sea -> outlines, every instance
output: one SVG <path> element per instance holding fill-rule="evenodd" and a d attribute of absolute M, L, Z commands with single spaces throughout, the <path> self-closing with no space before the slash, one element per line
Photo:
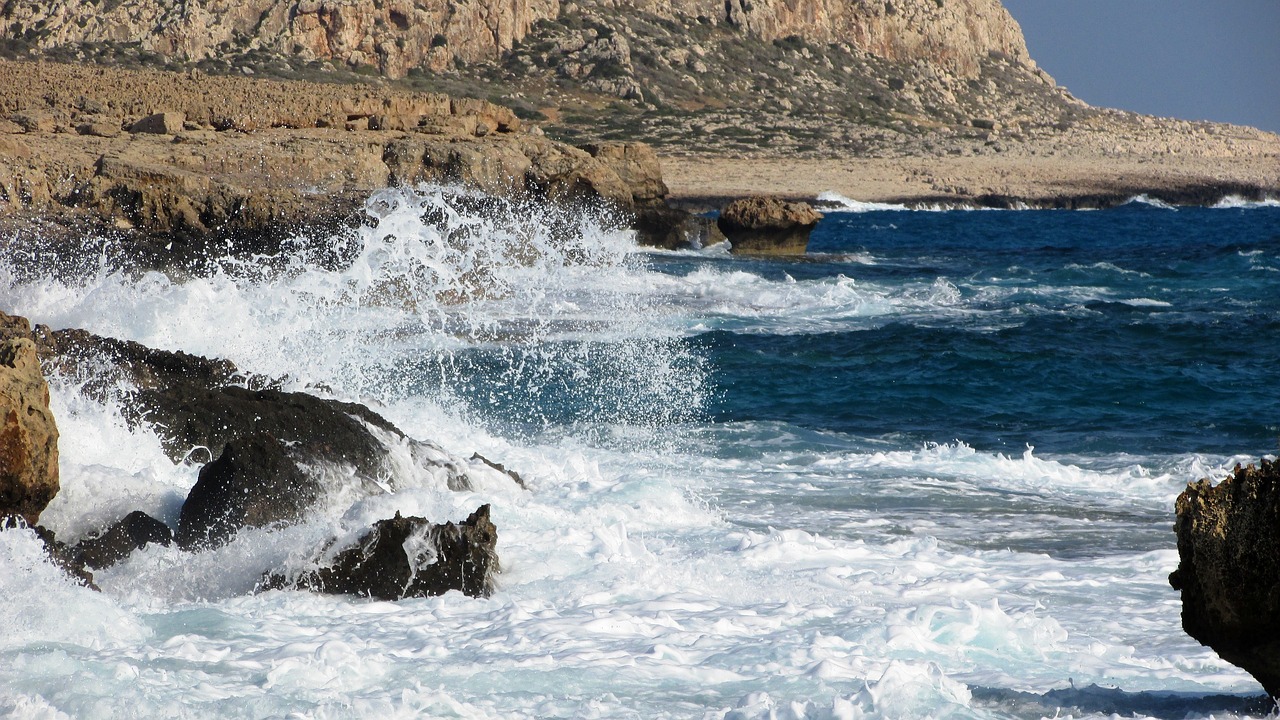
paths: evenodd
<path fill-rule="evenodd" d="M 383 493 L 338 492 L 296 527 L 245 529 L 226 547 L 196 554 L 153 545 L 96 574 L 101 593 L 76 585 L 49 564 L 29 530 L 0 531 L 0 714 L 21 718 L 722 718 L 1261 718 L 1276 710 L 1253 679 L 1183 633 L 1169 574 L 1177 565 L 1173 503 L 1186 485 L 1280 451 L 1280 203 L 1227 200 L 1215 207 L 1170 207 L 1148 197 L 1100 211 L 911 209 L 827 195 L 807 253 L 798 257 L 739 257 L 720 246 L 684 251 L 649 251 L 603 209 L 561 209 L 477 196 L 455 187 L 382 190 L 367 201 L 364 226 L 317 242 L 300 237 L 277 257 L 221 257 L 198 273 L 143 272 L 114 266 L 105 247 L 67 271 L 35 275 L 18 242 L 0 262 L 0 308 L 38 322 L 234 361 L 247 378 L 274 378 L 287 388 L 367 404 L 409 434 L 463 458 L 476 452 L 519 473 L 526 487 L 492 476 L 458 492 L 411 462 Z M 322 543 L 397 513 L 458 521 L 483 503 L 491 504 L 502 568 L 490 598 L 445 595 L 396 602 L 256 588 L 264 571 L 299 565 Z M 200 465 L 169 460 L 153 430 L 128 422 L 126 385 L 98 393 L 86 373 L 50 375 L 52 406 L 61 430 L 61 491 L 41 520 L 70 543 L 139 508 L 173 525 Z"/>

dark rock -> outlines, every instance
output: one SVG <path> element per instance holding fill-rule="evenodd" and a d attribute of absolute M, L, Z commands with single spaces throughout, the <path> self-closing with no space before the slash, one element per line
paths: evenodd
<path fill-rule="evenodd" d="M 10 325 L 6 332 L 11 331 L 19 336 L 0 341 L 0 518 L 18 516 L 31 526 L 37 522 L 40 514 L 59 490 L 58 430 L 49 406 L 49 389 L 41 370 L 35 342 L 20 335 L 26 320 L 5 316 Z"/>
<path fill-rule="evenodd" d="M 259 527 L 297 520 L 321 495 L 322 489 L 318 481 L 301 470 L 279 439 L 265 433 L 258 433 L 229 442 L 216 460 L 203 467 L 181 510 L 176 537 L 179 547 L 185 550 L 213 548 L 226 543 L 244 526 Z"/>
<path fill-rule="evenodd" d="M 509 470 L 502 464 L 493 461 L 477 453 L 473 453 L 471 460 L 478 461 L 491 468 L 510 477 L 514 482 L 522 488 L 528 489 L 521 475 L 513 470 Z"/>
<path fill-rule="evenodd" d="M 134 511 L 102 533 L 92 535 L 78 543 L 71 550 L 71 554 L 83 565 L 97 569 L 110 567 L 133 552 L 153 543 L 169 546 L 173 541 L 173 533 L 167 525 L 141 511 Z"/>
<path fill-rule="evenodd" d="M 1257 467 L 1236 467 L 1233 473 L 1215 487 L 1207 478 L 1189 485 L 1177 499 L 1175 527 L 1181 564 L 1170 577 L 1170 584 L 1182 593 L 1182 620 L 1185 631 L 1199 642 L 1212 648 L 1224 659 L 1253 674 L 1272 698 L 1280 698 L 1280 464 L 1262 460 Z"/>
<path fill-rule="evenodd" d="M 65 372 L 78 373 L 82 364 L 89 372 L 86 381 L 106 389 L 122 380 L 137 389 L 125 398 L 128 419 L 154 427 L 171 459 L 212 460 L 212 453 L 241 436 L 266 432 L 282 442 L 291 443 L 298 457 L 352 466 L 369 478 L 382 473 L 385 447 L 369 428 L 373 427 L 394 437 L 403 436 L 396 427 L 365 406 L 275 389 L 273 380 L 243 373 L 229 361 L 208 359 L 184 353 L 155 350 L 133 342 L 100 337 L 78 329 L 52 332 L 42 351 Z M 100 372 L 104 364 L 115 372 Z M 208 453 L 193 457 L 193 451 Z"/>
<path fill-rule="evenodd" d="M 636 231 L 638 243 L 644 246 L 668 249 L 674 249 L 706 247 L 724 241 L 725 237 L 714 221 L 709 218 L 692 214 L 685 210 L 670 207 L 663 203 L 636 208 L 634 227 Z"/>
<path fill-rule="evenodd" d="M 265 433 L 291 445 L 294 454 L 307 462 L 319 461 L 353 466 L 361 475 L 372 478 L 384 474 L 385 444 L 371 432 L 370 427 L 378 428 L 393 436 L 402 435 L 396 428 L 376 413 L 362 405 L 326 399 L 303 393 L 267 389 L 254 391 L 236 385 L 203 390 L 181 385 L 175 387 L 138 391 L 134 400 L 148 421 L 159 428 L 167 449 L 174 458 L 184 457 L 195 448 L 219 448 L 241 436 L 252 433 Z"/>
<path fill-rule="evenodd" d="M 94 590 L 101 590 L 94 582 L 92 574 L 86 569 L 84 564 L 66 544 L 57 540 L 54 532 L 42 526 L 29 527 L 44 545 L 51 562 L 64 571 L 80 584 Z M 16 527 L 9 521 L 0 521 L 0 531 L 7 531 L 22 527 L 25 523 L 18 523 Z"/>
<path fill-rule="evenodd" d="M 278 575 L 270 575 L 263 584 L 266 589 L 295 588 L 327 593 L 360 595 L 386 600 L 439 595 L 454 589 L 473 597 L 487 597 L 492 591 L 492 576 L 498 569 L 496 550 L 496 529 L 490 520 L 490 505 L 483 505 L 461 523 L 432 524 L 424 518 L 396 516 L 392 519 L 380 521 L 353 546 L 341 551 L 326 565 L 291 579 Z"/>
<path fill-rule="evenodd" d="M 732 244 L 732 251 L 740 253 L 776 255 L 804 254 L 810 233 L 823 216 L 806 203 L 789 201 L 774 196 L 755 196 L 732 201 L 723 209 L 717 222 L 719 228 Z"/>

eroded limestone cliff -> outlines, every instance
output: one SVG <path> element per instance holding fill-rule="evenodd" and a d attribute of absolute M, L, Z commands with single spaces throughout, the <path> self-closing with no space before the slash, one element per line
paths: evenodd
<path fill-rule="evenodd" d="M 371 65 L 389 77 L 401 77 L 418 66 L 440 71 L 456 60 L 467 62 L 495 60 L 524 38 L 536 24 L 576 10 L 574 3 L 557 0 L 480 0 L 460 3 L 441 0 L 256 0 L 180 0 L 170 3 L 153 0 L 55 0 L 41 3 L 6 3 L 0 13 L 5 35 L 45 49 L 82 44 L 133 43 L 150 52 L 188 62 L 230 53 L 263 50 L 304 61 L 328 60 L 354 67 Z M 847 43 L 884 58 L 901 62 L 923 61 L 971 78 L 977 75 L 980 60 L 995 52 L 1023 61 L 1029 58 L 1020 28 L 997 0 L 631 0 L 600 3 L 601 14 L 643 13 L 669 20 L 691 20 L 734 27 L 766 42 L 795 35 L 815 43 Z"/>

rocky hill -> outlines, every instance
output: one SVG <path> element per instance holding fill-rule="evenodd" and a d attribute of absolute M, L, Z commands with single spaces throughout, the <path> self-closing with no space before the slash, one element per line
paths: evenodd
<path fill-rule="evenodd" d="M 805 153 L 890 151 L 902 138 L 952 127 L 980 133 L 1001 126 L 1070 124 L 1089 113 L 1031 61 L 1019 27 L 997 0 L 658 0 L 502 1 L 456 3 L 428 0 L 322 2 L 318 0 L 178 0 L 56 0 L 45 3 L 6 3 L 0 11 L 0 26 L 9 54 L 231 73 L 351 81 L 386 78 L 416 88 L 502 101 L 564 139 L 580 141 L 602 137 L 641 139 L 680 150 Z"/>

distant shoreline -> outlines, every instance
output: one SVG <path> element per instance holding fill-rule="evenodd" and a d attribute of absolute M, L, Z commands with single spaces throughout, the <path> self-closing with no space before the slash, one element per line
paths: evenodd
<path fill-rule="evenodd" d="M 795 159 L 781 158 L 729 158 L 710 156 L 661 156 L 663 176 L 669 188 L 671 204 L 695 211 L 715 209 L 729 199 L 752 194 L 774 194 L 810 201 L 825 192 L 834 192 L 855 201 L 915 205 L 948 205 L 984 207 L 1098 208 L 1118 205 L 1144 194 L 1174 205 L 1212 205 L 1231 195 L 1254 201 L 1280 197 L 1280 154 L 1249 157 L 1111 157 L 1085 154 L 1063 157 L 940 157 Z"/>

